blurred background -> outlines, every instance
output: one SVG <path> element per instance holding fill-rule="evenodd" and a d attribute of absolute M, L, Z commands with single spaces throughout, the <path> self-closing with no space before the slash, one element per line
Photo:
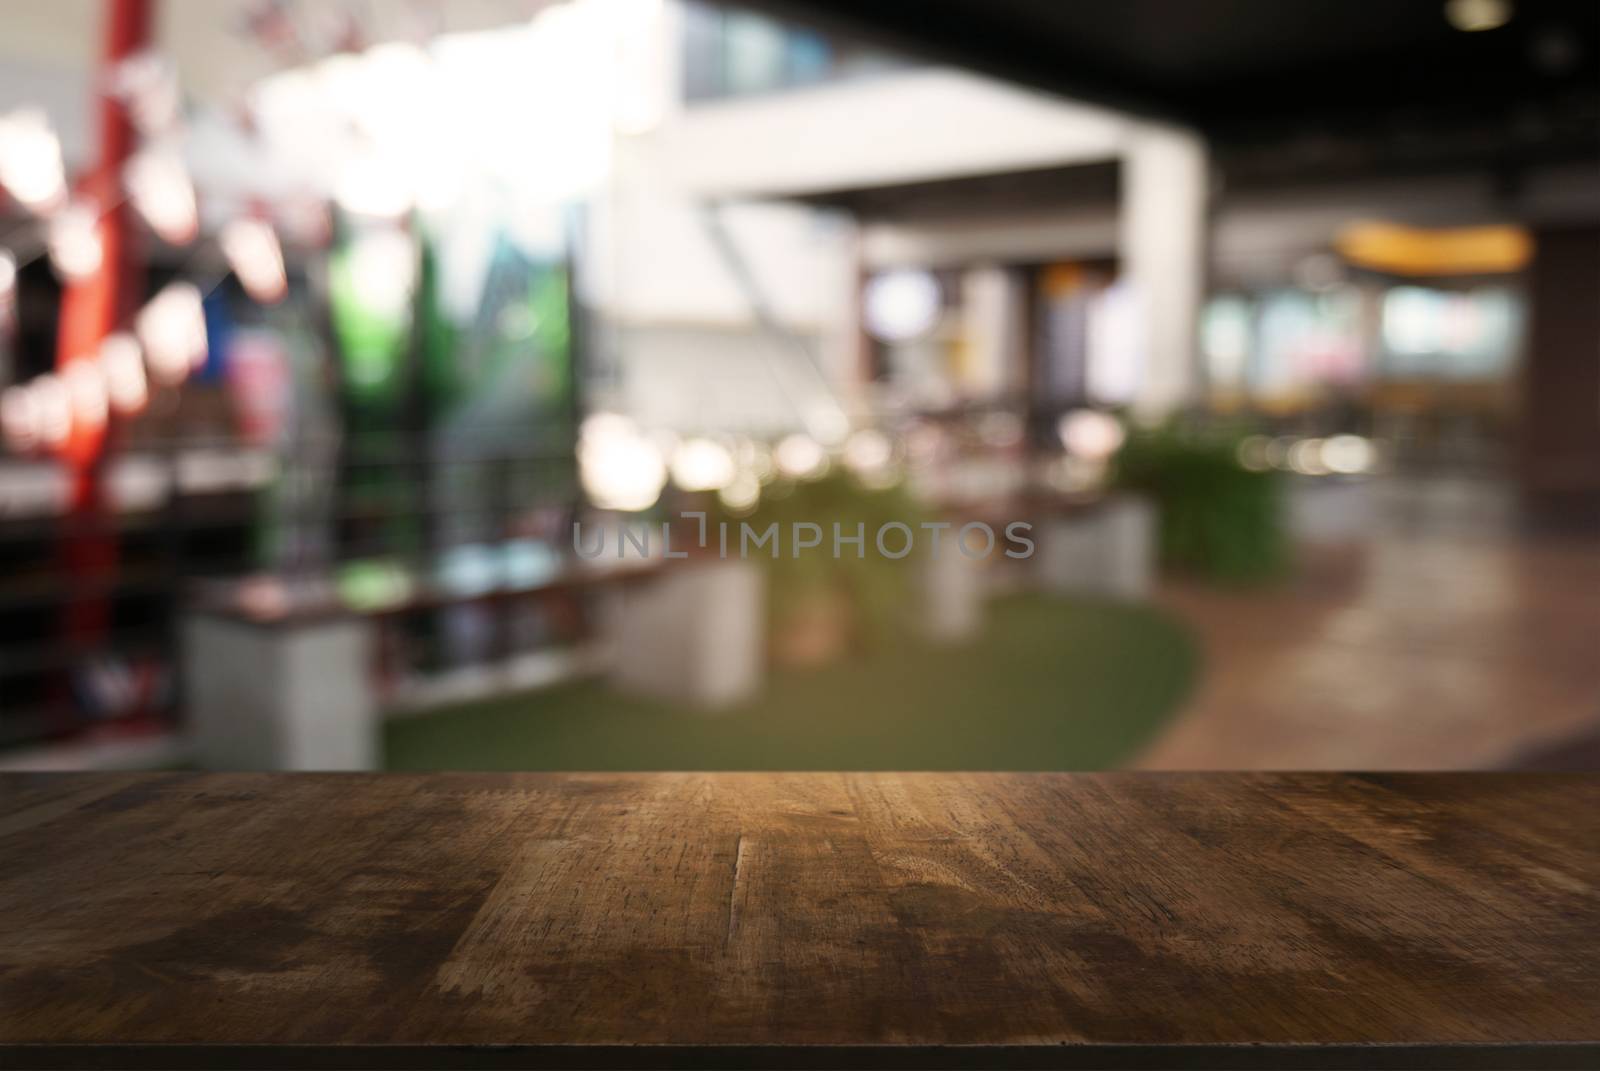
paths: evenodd
<path fill-rule="evenodd" d="M 0 768 L 928 769 L 1600 767 L 1600 7 L 1553 0 L 981 2 L 705 4 L 688 0 L 59 0 L 0 7 Z M 867 552 L 727 560 L 697 542 L 688 510 L 725 523 L 867 526 Z M 948 539 L 972 523 L 1029 523 L 1033 555 L 967 558 Z M 903 560 L 874 552 L 870 532 L 898 521 L 930 536 Z M 573 523 L 609 542 L 597 558 L 576 551 Z"/>

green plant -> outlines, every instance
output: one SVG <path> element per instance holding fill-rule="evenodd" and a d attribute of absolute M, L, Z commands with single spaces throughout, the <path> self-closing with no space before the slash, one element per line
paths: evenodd
<path fill-rule="evenodd" d="M 1146 494 L 1158 505 L 1161 559 L 1166 565 L 1214 580 L 1232 583 L 1263 583 L 1284 575 L 1289 561 L 1282 482 L 1277 472 L 1246 469 L 1239 459 L 1238 445 L 1242 436 L 1233 429 L 1167 427 L 1132 433 L 1115 459 L 1114 487 Z"/>
<path fill-rule="evenodd" d="M 915 566 L 911 557 L 898 560 L 879 555 L 874 536 L 884 524 L 901 521 L 915 531 L 925 515 L 903 485 L 869 488 L 847 472 L 837 469 L 820 478 L 807 481 L 781 481 L 767 488 L 755 510 L 747 515 L 721 516 L 735 531 L 741 522 L 760 532 L 776 522 L 781 538 L 780 552 L 775 558 L 761 552 L 752 555 L 769 571 L 768 608 L 774 634 L 807 613 L 843 602 L 856 640 L 875 645 L 892 637 L 908 620 Z M 821 545 L 794 555 L 790 539 L 796 523 L 818 524 L 822 534 Z M 865 536 L 859 555 L 855 544 L 844 544 L 834 555 L 834 524 L 844 539 Z"/>

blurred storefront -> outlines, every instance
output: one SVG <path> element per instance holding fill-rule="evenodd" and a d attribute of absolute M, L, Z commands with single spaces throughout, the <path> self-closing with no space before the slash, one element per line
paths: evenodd
<path fill-rule="evenodd" d="M 415 710 L 591 672 L 616 601 L 613 584 L 574 560 L 569 533 L 576 517 L 656 518 L 670 500 L 749 514 L 772 488 L 836 468 L 914 490 L 920 506 L 952 517 L 1060 514 L 1106 503 L 1113 460 L 1129 437 L 1211 436 L 1229 476 L 1284 475 L 1308 527 L 1354 515 L 1318 493 L 1381 478 L 1469 477 L 1516 489 L 1538 517 L 1580 522 L 1600 497 L 1600 364 L 1593 321 L 1600 186 L 1582 152 L 1531 151 L 1512 168 L 1453 150 L 1368 168 L 1247 143 L 1138 108 L 1088 103 L 895 53 L 825 17 L 822 30 L 754 11 L 667 0 L 431 3 L 378 7 L 236 0 L 177 15 L 178 4 L 76 2 L 7 13 L 0 95 L 0 373 L 6 437 L 0 475 L 0 747 L 90 741 L 120 762 L 181 761 L 183 613 L 205 606 L 262 624 L 349 613 L 376 622 L 369 669 L 383 711 Z M 111 293 L 104 322 L 79 327 L 72 293 Z M 106 9 L 137 26 L 105 54 Z"/>

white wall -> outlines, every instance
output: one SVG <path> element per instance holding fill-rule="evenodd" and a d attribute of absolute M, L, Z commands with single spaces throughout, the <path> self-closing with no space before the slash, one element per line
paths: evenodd
<path fill-rule="evenodd" d="M 871 224 L 864 228 L 862 254 L 865 265 L 873 270 L 903 266 L 951 267 L 974 263 L 1047 261 L 1057 259 L 1114 257 L 1117 251 L 1118 231 L 1115 207 L 1097 209 L 1081 210 L 1031 211 L 994 218 Z"/>
<path fill-rule="evenodd" d="M 187 92 L 209 102 L 225 102 L 244 91 L 253 81 L 283 67 L 293 57 L 274 55 L 248 32 L 249 16 L 264 6 L 255 0 L 160 0 L 155 5 L 155 47 L 174 61 Z M 102 51 L 106 0 L 13 0 L 0 6 L 0 68 L 19 62 L 54 68 L 87 87 L 90 69 Z M 352 5 L 367 43 L 407 40 L 426 34 L 480 30 L 527 20 L 533 7 L 524 0 L 453 0 L 426 6 L 397 3 Z M 338 6 L 323 0 L 290 0 L 285 6 L 289 21 L 309 47 L 308 60 L 332 51 L 344 29 Z"/>
<path fill-rule="evenodd" d="M 708 199 L 685 192 L 657 167 L 648 141 L 619 138 L 611 182 L 590 208 L 583 296 L 604 318 L 620 382 L 599 385 L 643 422 L 687 429 L 737 427 L 762 435 L 808 427 L 807 412 L 834 407 L 833 395 L 847 392 L 855 358 L 855 225 L 841 216 L 790 203 L 737 203 L 714 207 Z M 741 257 L 760 298 L 788 338 L 776 336 L 760 323 L 746 291 L 710 230 L 707 214 L 713 211 Z"/>
<path fill-rule="evenodd" d="M 1126 123 L 1112 112 L 1026 91 L 959 70 L 921 69 L 749 98 L 694 106 L 653 135 L 659 167 L 682 189 L 700 194 L 759 196 L 787 195 L 1055 166 L 1114 158 Z"/>
<path fill-rule="evenodd" d="M 1158 419 L 1194 398 L 1198 384 L 1198 318 L 1205 280 L 1208 235 L 1209 165 L 1205 143 L 1188 131 L 1146 125 L 1130 134 L 1123 155 L 1119 250 L 1123 276 L 1140 330 L 1143 352 L 1143 374 L 1132 404 L 1147 419 Z"/>
<path fill-rule="evenodd" d="M 776 318 L 806 344 L 847 408 L 858 371 L 857 289 L 864 256 L 882 263 L 937 263 L 936 251 L 979 252 L 989 235 L 875 229 L 866 253 L 857 227 L 848 219 L 783 200 L 798 194 L 1106 160 L 1118 154 L 1127 125 L 1111 112 L 1067 103 L 960 71 L 927 69 L 692 106 L 677 99 L 675 5 L 668 5 L 662 44 L 670 54 L 652 61 L 663 103 L 655 129 L 617 139 L 612 178 L 590 215 L 588 297 L 611 322 L 620 380 L 605 389 L 646 420 L 689 424 L 739 405 L 733 422 L 756 428 L 783 422 L 785 413 L 817 403 L 817 378 L 793 349 L 765 335 L 702 218 L 708 204 L 725 202 L 721 217 Z M 1115 238 L 1114 224 L 1074 219 L 1077 245 L 1102 246 Z"/>

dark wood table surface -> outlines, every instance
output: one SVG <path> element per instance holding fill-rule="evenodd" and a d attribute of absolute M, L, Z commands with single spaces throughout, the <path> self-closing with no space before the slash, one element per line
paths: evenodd
<path fill-rule="evenodd" d="M 514 775 L 69 774 L 0 776 L 0 1066 L 577 1067 L 1600 1067 L 1600 778 L 1585 775 L 829 774 Z"/>

